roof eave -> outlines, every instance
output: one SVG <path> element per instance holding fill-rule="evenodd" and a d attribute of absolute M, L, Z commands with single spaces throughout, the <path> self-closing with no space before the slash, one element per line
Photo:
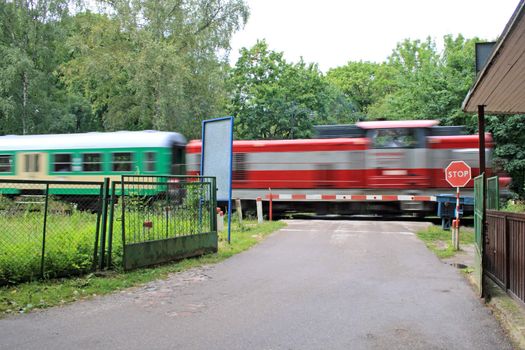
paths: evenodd
<path fill-rule="evenodd" d="M 479 103 L 471 103 L 473 97 L 476 93 L 479 86 L 485 78 L 487 72 L 490 70 L 501 51 L 504 47 L 504 43 L 511 32 L 512 32 L 523 15 L 525 7 L 525 0 L 520 0 L 520 1 L 517 7 L 496 43 L 495 48 L 484 67 L 477 76 L 472 88 L 468 92 L 462 104 L 462 110 L 465 112 L 477 112 Z M 485 111 L 488 112 L 502 114 L 514 114 L 509 112 L 492 110 L 490 108 Z"/>

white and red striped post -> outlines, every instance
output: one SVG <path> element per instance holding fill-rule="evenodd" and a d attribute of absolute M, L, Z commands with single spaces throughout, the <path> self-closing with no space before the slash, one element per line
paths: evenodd
<path fill-rule="evenodd" d="M 459 234 L 460 220 L 459 216 L 460 206 L 460 187 L 456 187 L 456 217 L 455 224 L 454 222 L 452 233 L 453 231 L 453 243 L 455 251 L 460 249 L 459 244 L 459 238 L 460 232 Z"/>
<path fill-rule="evenodd" d="M 216 208 L 217 218 L 217 231 L 219 232 L 224 230 L 224 213 L 219 206 Z"/>

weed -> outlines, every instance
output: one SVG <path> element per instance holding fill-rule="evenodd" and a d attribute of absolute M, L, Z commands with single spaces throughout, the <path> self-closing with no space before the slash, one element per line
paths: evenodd
<path fill-rule="evenodd" d="M 425 242 L 426 246 L 440 258 L 448 258 L 454 256 L 456 253 L 452 245 L 451 235 L 451 231 L 444 230 L 437 226 L 431 226 L 424 230 L 417 232 L 418 237 Z M 466 228 L 460 228 L 460 248 L 462 244 L 474 244 L 474 233 L 472 229 Z"/>

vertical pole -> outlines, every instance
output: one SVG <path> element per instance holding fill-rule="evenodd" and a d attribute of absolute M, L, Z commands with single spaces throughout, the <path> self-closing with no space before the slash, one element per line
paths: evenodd
<path fill-rule="evenodd" d="M 459 236 L 460 220 L 459 216 L 460 206 L 460 189 L 461 188 L 457 187 L 456 194 L 456 220 L 454 230 L 453 229 L 454 235 L 454 248 L 455 250 L 459 250 Z"/>
<path fill-rule="evenodd" d="M 108 252 L 107 265 L 110 269 L 111 268 L 112 262 L 112 251 L 113 235 L 114 213 L 115 202 L 116 188 L 116 183 L 112 181 L 111 185 L 111 189 L 109 215 L 108 239 Z"/>
<path fill-rule="evenodd" d="M 263 223 L 263 214 L 262 205 L 262 201 L 261 197 L 257 197 L 256 200 L 256 207 L 258 223 L 260 224 Z"/>
<path fill-rule="evenodd" d="M 126 207 L 125 200 L 125 191 L 124 180 L 125 182 L 124 176 L 122 176 L 121 181 L 121 219 L 122 251 L 122 257 L 123 269 L 126 270 L 126 246 L 125 219 L 125 205 Z"/>
<path fill-rule="evenodd" d="M 271 190 L 271 188 L 269 188 L 269 221 L 273 221 L 273 198 Z"/>
<path fill-rule="evenodd" d="M 481 278 L 481 298 L 485 297 L 484 278 L 484 267 L 486 263 L 485 254 L 486 228 L 486 192 L 485 159 L 485 112 L 484 105 L 478 105 L 478 123 L 479 145 L 479 168 L 480 173 L 483 177 L 482 180 L 483 184 L 482 203 L 482 214 L 481 237 L 481 271 L 482 269 Z"/>
<path fill-rule="evenodd" d="M 98 257 L 99 242 L 102 211 L 101 209 L 103 204 L 102 205 L 103 191 L 103 186 L 101 183 L 98 197 L 97 208 L 97 212 L 96 229 L 95 236 L 94 251 L 93 258 L 92 269 L 95 270 L 99 264 Z"/>
<path fill-rule="evenodd" d="M 170 183 L 170 179 L 167 178 L 165 179 L 166 183 L 166 187 L 165 194 L 166 203 L 164 206 L 165 216 L 164 214 L 165 224 L 165 238 L 167 239 L 169 236 L 169 212 L 172 204 L 171 204 Z"/>
<path fill-rule="evenodd" d="M 105 252 L 107 225 L 108 204 L 109 184 L 109 179 L 107 176 L 104 180 L 103 184 L 102 207 L 101 206 L 102 214 L 102 227 L 100 241 L 100 263 L 99 268 L 102 270 L 105 264 Z"/>
<path fill-rule="evenodd" d="M 228 201 L 228 244 L 232 243 L 231 242 L 231 218 L 232 212 L 231 208 L 232 206 L 231 195 Z"/>
<path fill-rule="evenodd" d="M 44 275 L 45 251 L 46 236 L 47 220 L 48 207 L 49 193 L 49 183 L 46 184 L 45 197 L 44 213 L 43 230 L 42 250 L 41 255 L 41 264 L 40 275 L 43 279 Z"/>
<path fill-rule="evenodd" d="M 506 292 L 509 289 L 510 285 L 510 244 L 508 223 L 508 219 L 507 215 L 504 215 L 504 238 L 505 246 L 504 244 L 505 250 L 504 256 L 505 262 L 505 288 Z"/>
<path fill-rule="evenodd" d="M 485 110 L 483 105 L 478 105 L 478 122 L 479 144 L 479 170 L 480 174 L 485 173 L 485 136 Z"/>

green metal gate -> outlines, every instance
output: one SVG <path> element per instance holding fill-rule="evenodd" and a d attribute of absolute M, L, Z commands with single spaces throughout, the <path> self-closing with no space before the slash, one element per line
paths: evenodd
<path fill-rule="evenodd" d="M 487 209 L 498 210 L 500 209 L 499 186 L 499 179 L 498 175 L 493 177 L 487 179 Z"/>
<path fill-rule="evenodd" d="M 475 240 L 475 253 L 474 270 L 473 275 L 476 283 L 478 295 L 482 297 L 483 291 L 482 279 L 483 271 L 482 257 L 483 251 L 483 237 L 484 215 L 484 202 L 483 198 L 484 190 L 484 174 L 482 174 L 474 179 L 474 218 Z"/>
<path fill-rule="evenodd" d="M 216 186 L 214 177 L 160 176 L 123 176 L 121 182 L 113 184 L 111 198 L 113 210 L 110 214 L 111 227 L 109 233 L 110 246 L 108 255 L 114 259 L 113 263 L 123 266 L 125 270 L 152 265 L 217 251 L 218 243 L 216 220 Z M 114 225 L 115 220 L 120 220 L 120 225 Z M 115 234 L 119 226 L 121 235 Z M 118 242 L 119 235 L 122 241 Z"/>

